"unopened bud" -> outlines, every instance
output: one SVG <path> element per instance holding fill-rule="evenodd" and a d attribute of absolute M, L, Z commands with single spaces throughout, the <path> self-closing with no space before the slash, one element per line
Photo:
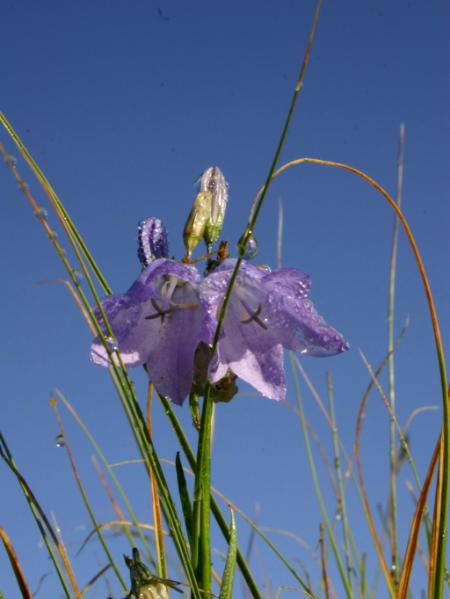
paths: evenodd
<path fill-rule="evenodd" d="M 204 232 L 204 238 L 209 251 L 212 245 L 216 242 L 222 229 L 228 200 L 228 186 L 222 172 L 218 167 L 214 166 L 205 170 L 200 179 L 200 191 L 205 192 L 207 191 L 211 193 L 211 213 Z"/>
<path fill-rule="evenodd" d="M 206 227 L 211 215 L 211 209 L 212 195 L 210 191 L 200 191 L 197 195 L 183 231 L 183 238 L 188 258 L 192 253 L 192 252 L 204 236 Z"/>
<path fill-rule="evenodd" d="M 154 260 L 160 258 L 167 258 L 169 253 L 168 246 L 168 240 L 167 231 L 161 220 L 153 217 L 140 221 L 138 228 L 138 257 L 144 269 Z"/>

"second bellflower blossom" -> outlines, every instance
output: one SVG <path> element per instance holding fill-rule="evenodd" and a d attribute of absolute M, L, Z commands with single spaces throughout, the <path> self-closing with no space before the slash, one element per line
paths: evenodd
<path fill-rule="evenodd" d="M 119 352 L 125 365 L 130 366 L 145 365 L 150 379 L 158 391 L 180 405 L 189 392 L 192 386 L 194 354 L 200 341 L 208 341 L 208 332 L 211 327 L 205 327 L 205 313 L 200 304 L 198 290 L 200 275 L 194 267 L 164 258 L 159 258 L 150 263 L 144 270 L 126 293 L 109 296 L 102 300 L 102 305 L 109 323 L 116 338 Z M 94 362 L 103 366 L 110 366 L 108 354 L 100 339 L 95 338 L 91 348 L 91 357 Z"/>
<path fill-rule="evenodd" d="M 270 399 L 281 400 L 285 398 L 286 384 L 283 363 L 283 347 L 300 353 L 318 357 L 329 356 L 345 351 L 349 348 L 342 335 L 320 316 L 308 296 L 310 285 L 310 278 L 299 270 L 284 268 L 269 272 L 243 262 L 240 268 L 225 316 L 216 356 L 210 367 L 210 376 L 213 383 L 219 380 L 230 370 Z M 235 264 L 235 260 L 227 260 L 203 281 L 200 288 L 200 297 L 210 318 L 209 325 L 214 328 Z"/>

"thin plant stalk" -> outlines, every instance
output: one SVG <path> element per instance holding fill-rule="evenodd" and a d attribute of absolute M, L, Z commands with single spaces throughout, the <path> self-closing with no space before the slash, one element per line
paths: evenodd
<path fill-rule="evenodd" d="M 96 276 L 105 293 L 110 294 L 111 290 L 92 256 L 88 250 L 80 234 L 65 209 L 63 204 L 26 147 L 4 114 L 0 112 L 0 122 L 5 128 L 18 149 L 32 170 L 48 197 L 54 208 L 57 215 L 67 232 L 66 225 L 72 234 L 68 236 L 70 240 L 74 239 L 76 244 L 78 244 Z"/>
<path fill-rule="evenodd" d="M 23 598 L 24 599 L 33 599 L 30 591 L 24 574 L 13 546 L 5 530 L 0 526 L 0 537 L 7 553 L 14 573 Z"/>
<path fill-rule="evenodd" d="M 360 351 L 361 356 L 366 367 L 372 378 L 372 384 L 376 387 L 383 402 L 389 413 L 391 419 L 394 424 L 400 443 L 410 467 L 418 490 L 422 493 L 422 485 L 411 453 L 409 447 L 408 441 L 403 430 L 402 430 L 397 418 L 395 412 L 392 412 L 390 403 L 383 390 L 378 380 L 379 372 L 374 372 L 371 366 L 362 351 Z M 430 534 L 428 518 L 428 509 L 426 506 L 425 511 L 424 525 L 427 536 L 427 539 L 431 539 Z"/>
<path fill-rule="evenodd" d="M 100 465 L 97 460 L 95 455 L 91 457 L 91 461 L 95 469 L 100 482 L 103 488 L 111 503 L 112 508 L 116 515 L 119 521 L 126 522 L 125 516 L 115 497 L 103 471 Z M 129 527 L 126 523 L 123 527 L 126 535 L 130 544 L 130 548 L 133 548 L 135 545 L 134 539 Z M 100 529 L 102 524 L 98 523 Z"/>
<path fill-rule="evenodd" d="M 195 474 L 197 467 L 195 457 L 182 427 L 169 401 L 165 397 L 158 393 L 158 396 L 167 415 L 170 423 L 176 435 L 185 456 L 189 463 L 191 469 Z M 237 557 L 237 563 L 240 569 L 242 575 L 254 599 L 263 599 L 254 580 L 246 562 L 240 550 L 238 548 Z M 212 512 L 226 541 L 229 542 L 229 530 L 228 525 L 214 497 L 211 497 L 211 506 Z M 235 507 L 232 508 L 238 511 Z"/>
<path fill-rule="evenodd" d="M 327 384 L 330 418 L 333 426 L 332 433 L 334 460 L 336 472 L 336 476 L 338 495 L 338 509 L 341 517 L 344 552 L 346 561 L 347 577 L 349 586 L 352 586 L 352 581 L 351 574 L 353 570 L 351 555 L 349 535 L 349 526 L 346 507 L 344 482 L 342 472 L 342 467 L 340 454 L 339 439 L 334 406 L 333 391 L 333 385 L 331 375 L 327 374 Z"/>
<path fill-rule="evenodd" d="M 436 507 L 434 518 L 437 528 L 436 544 L 433 550 L 436 554 L 432 556 L 436 563 L 432 584 L 434 596 L 439 598 L 443 596 L 443 591 L 445 579 L 445 556 L 448 537 L 448 519 L 450 456 L 450 408 L 447 396 L 447 379 L 445 359 L 439 323 L 433 297 L 424 264 L 410 227 L 403 213 L 394 200 L 383 187 L 361 170 L 344 163 L 333 161 L 305 157 L 288 162 L 274 172 L 273 177 L 277 176 L 290 167 L 302 164 L 314 164 L 341 169 L 356 175 L 365 181 L 380 193 L 396 214 L 404 230 L 413 252 L 427 300 L 435 343 L 440 381 L 443 412 L 443 439 L 441 451 L 442 457 L 439 463 L 440 476 L 442 483 L 439 489 L 440 497 L 435 503 Z"/>
<path fill-rule="evenodd" d="M 71 449 L 67 439 L 62 421 L 58 411 L 56 398 L 52 397 L 50 400 L 50 404 L 54 412 L 60 435 L 64 441 L 64 445 L 71 467 L 73 474 L 90 519 L 99 541 L 112 568 L 124 592 L 127 592 L 127 586 L 118 569 L 98 526 L 96 519 L 77 469 L 75 463 Z"/>
<path fill-rule="evenodd" d="M 124 489 L 114 471 L 111 467 L 103 452 L 90 431 L 71 404 L 59 390 L 55 388 L 55 393 L 60 401 L 61 401 L 80 427 L 93 447 L 102 463 L 115 485 L 126 507 L 132 522 L 135 527 L 146 550 L 149 560 L 153 565 L 155 562 L 151 550 L 146 539 L 141 530 L 137 518 L 130 502 L 126 494 Z"/>
<path fill-rule="evenodd" d="M 297 371 L 291 352 L 289 352 L 297 402 L 300 420 L 305 441 L 306 449 L 316 495 L 333 552 L 346 595 L 350 599 L 354 598 L 353 590 L 348 581 L 346 570 L 342 561 L 338 546 L 335 539 L 326 508 L 319 482 L 309 437 L 309 433 L 304 414 Z"/>
<path fill-rule="evenodd" d="M 63 567 L 72 587 L 76 599 L 82 599 L 80 591 L 72 567 L 68 561 L 59 541 L 44 511 L 40 505 L 23 475 L 19 472 L 4 438 L 0 432 L 0 456 L 5 462 L 17 479 L 35 520 L 37 524 L 42 537 L 46 545 L 64 591 L 66 595 L 67 599 L 72 599 L 73 595 L 69 589 L 60 565 L 57 560 L 51 543 L 53 544 L 61 560 Z"/>
<path fill-rule="evenodd" d="M 157 558 L 157 572 L 159 577 L 163 578 L 167 578 L 167 573 L 165 551 L 164 538 L 160 504 L 157 483 L 153 473 L 151 470 L 150 475 L 152 506 L 153 518 L 155 529 L 155 542 Z M 147 428 L 150 439 L 152 436 L 152 421 L 151 414 L 153 391 L 153 385 L 149 382 L 148 387 L 147 399 L 146 418 Z"/>
<path fill-rule="evenodd" d="M 394 357 L 394 323 L 397 262 L 399 230 L 399 218 L 395 216 L 391 250 L 390 270 L 389 275 L 388 310 L 387 318 L 388 328 L 388 351 L 389 355 L 388 366 L 389 398 L 392 411 L 395 414 L 395 380 Z M 399 583 L 399 564 L 397 530 L 397 490 L 396 486 L 397 470 L 396 460 L 397 456 L 397 449 L 395 424 L 391 418 L 389 424 L 389 452 L 390 474 L 389 504 L 390 526 L 391 558 L 391 567 L 394 583 L 397 587 Z M 401 209 L 404 165 L 404 141 L 405 127 L 403 122 L 400 126 L 397 168 L 397 182 L 396 203 Z"/>
<path fill-rule="evenodd" d="M 211 421 L 213 413 L 211 391 L 211 385 L 208 381 L 205 389 L 197 457 L 198 468 L 194 488 L 194 541 L 198 540 L 198 558 L 194 552 L 194 563 L 199 569 L 198 574 L 201 587 L 207 592 L 211 592 L 211 561 L 210 528 L 211 442 Z M 216 352 L 222 325 L 239 269 L 246 252 L 248 242 L 253 234 L 254 228 L 277 166 L 293 116 L 300 91 L 303 85 L 304 77 L 309 60 L 321 8 L 322 0 L 318 0 L 304 56 L 281 136 L 261 194 L 252 208 L 247 226 L 238 243 L 238 249 L 239 255 L 234 269 L 219 313 L 217 325 L 212 346 L 212 355 Z"/>
<path fill-rule="evenodd" d="M 330 599 L 329 581 L 326 566 L 326 559 L 324 545 L 324 528 L 323 523 L 320 523 L 320 528 L 319 541 L 320 549 L 321 563 L 322 577 L 325 594 L 326 599 Z"/>
<path fill-rule="evenodd" d="M 198 589 L 188 554 L 186 542 L 183 536 L 178 516 L 155 452 L 148 434 L 143 416 L 138 406 L 133 387 L 119 352 L 115 348 L 112 352 L 106 338 L 84 292 L 78 284 L 73 270 L 59 245 L 53 232 L 48 225 L 39 208 L 18 174 L 16 169 L 9 156 L 0 143 L 0 150 L 23 191 L 48 234 L 75 285 L 97 333 L 105 348 L 111 363 L 110 373 L 114 373 L 114 381 L 116 388 L 121 390 L 119 394 L 141 452 L 148 465 L 156 474 L 160 491 L 164 500 L 164 511 L 173 532 L 174 541 L 190 583 L 194 596 L 198 597 Z M 103 320 L 108 335 L 112 337 L 111 328 L 81 253 L 74 241 L 74 234 L 67 224 L 70 219 L 68 215 L 61 219 L 65 230 L 71 242 L 78 260 Z M 45 180 L 42 184 L 47 194 L 52 195 Z"/>
<path fill-rule="evenodd" d="M 407 599 L 410 578 L 412 570 L 415 554 L 418 547 L 418 542 L 421 522 L 426 506 L 427 497 L 430 489 L 433 476 L 439 456 L 441 444 L 441 435 L 436 445 L 420 496 L 417 502 L 416 510 L 411 527 L 406 551 L 405 553 L 399 586 L 397 599 Z"/>

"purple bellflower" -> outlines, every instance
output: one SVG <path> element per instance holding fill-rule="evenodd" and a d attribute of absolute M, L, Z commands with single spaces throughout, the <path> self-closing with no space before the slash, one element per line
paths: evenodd
<path fill-rule="evenodd" d="M 340 333 L 326 323 L 316 310 L 308 296 L 310 285 L 310 278 L 299 270 L 283 268 L 270 272 L 243 262 L 240 268 L 225 316 L 217 353 L 210 366 L 210 379 L 215 384 L 230 370 L 270 399 L 279 400 L 285 399 L 286 384 L 283 362 L 283 347 L 307 355 L 320 357 L 333 355 L 347 350 L 349 346 Z M 219 311 L 235 265 L 235 260 L 229 259 L 224 262 L 211 274 L 202 281 L 200 288 L 200 300 L 205 305 L 209 318 L 206 322 L 214 332 Z"/>
<path fill-rule="evenodd" d="M 117 346 L 124 364 L 131 367 L 145 365 L 150 379 L 158 391 L 180 405 L 191 390 L 195 350 L 201 341 L 209 342 L 208 331 L 212 328 L 205 325 L 205 313 L 200 304 L 198 289 L 200 278 L 198 271 L 192 266 L 167 259 L 167 244 L 159 221 L 149 219 L 140 225 L 138 255 L 146 266 L 138 278 L 126 293 L 109 296 L 102 300 L 102 305 L 117 342 Z M 91 357 L 94 362 L 106 367 L 110 365 L 108 353 L 100 339 L 95 338 L 91 348 Z M 151 261 L 151 256 L 156 254 L 161 256 Z M 143 238 L 146 232 L 150 236 L 149 241 Z M 96 314 L 102 326 L 101 316 Z"/>

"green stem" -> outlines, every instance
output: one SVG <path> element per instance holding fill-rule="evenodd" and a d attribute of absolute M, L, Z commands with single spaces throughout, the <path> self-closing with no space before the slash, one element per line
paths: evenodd
<path fill-rule="evenodd" d="M 50 398 L 50 404 L 54 411 L 60 433 L 64 440 L 64 445 L 71 467 L 74 477 L 90 519 L 99 541 L 112 568 L 124 592 L 127 592 L 127 586 L 118 569 L 100 530 L 85 490 L 75 464 L 74 458 L 67 440 L 62 422 L 57 407 L 57 403 L 55 398 Z"/>
<path fill-rule="evenodd" d="M 304 436 L 309 463 L 316 495 L 325 525 L 342 582 L 344 586 L 346 594 L 349 599 L 353 599 L 353 590 L 349 584 L 345 569 L 333 532 L 325 505 L 318 477 L 310 442 L 308 428 L 304 413 L 297 371 L 295 365 L 291 352 L 289 352 L 295 388 L 295 393 L 297 400 L 299 415 Z"/>
<path fill-rule="evenodd" d="M 388 364 L 389 398 L 391 409 L 395 414 L 395 380 L 394 357 L 394 312 L 398 246 L 399 226 L 399 218 L 395 216 L 391 253 L 389 280 L 388 309 L 388 351 L 389 357 Z M 390 487 L 389 506 L 390 522 L 391 557 L 392 561 L 391 572 L 395 587 L 399 585 L 399 564 L 397 530 L 397 491 L 396 487 L 397 467 L 396 461 L 397 455 L 396 430 L 394 421 L 390 417 L 389 436 Z M 404 138 L 404 124 L 401 124 L 400 129 L 399 149 L 397 167 L 397 187 L 396 202 L 399 208 L 401 207 L 403 176 Z"/>
<path fill-rule="evenodd" d="M 342 473 L 338 432 L 334 407 L 333 392 L 333 386 L 330 374 L 327 374 L 327 380 L 328 396 L 330 413 L 330 417 L 332 425 L 332 436 L 337 485 L 338 495 L 338 508 L 341 519 L 344 544 L 344 550 L 346 562 L 347 576 L 348 585 L 352 588 L 352 581 L 351 576 L 353 569 L 351 559 L 351 555 L 349 537 L 349 525 L 347 515 L 345 497 L 345 488 Z"/>
<path fill-rule="evenodd" d="M 207 592 L 211 591 L 211 561 L 209 541 L 210 535 L 210 488 L 205 485 L 210 485 L 211 431 L 212 402 L 211 393 L 211 386 L 208 381 L 205 390 L 202 415 L 202 420 L 197 457 L 198 469 L 195 482 L 194 513 L 194 538 L 199 538 L 198 554 L 201 581 L 203 590 Z M 322 0 L 318 0 L 304 56 L 295 88 L 280 139 L 262 191 L 252 209 L 250 213 L 248 224 L 238 243 L 239 256 L 236 262 L 224 299 L 219 315 L 212 348 L 212 355 L 216 352 L 222 325 L 239 269 L 246 252 L 247 243 L 251 236 L 272 180 L 273 175 L 279 160 L 292 119 L 308 63 L 320 12 Z M 198 562 L 194 552 L 194 563 Z"/>
<path fill-rule="evenodd" d="M 252 520 L 234 505 L 225 497 L 216 490 L 216 493 L 244 518 L 244 519 L 272 550 L 279 558 L 300 584 L 308 596 L 315 599 L 309 586 L 298 574 L 288 561 L 262 531 L 262 530 L 255 525 Z M 181 426 L 167 399 L 162 396 L 159 396 L 162 403 L 176 434 L 194 475 L 197 469 L 196 460 Z M 262 599 L 261 595 L 252 577 L 245 560 L 240 551 L 238 550 L 237 560 L 239 567 L 252 595 L 256 599 Z M 211 495 L 211 508 L 215 518 L 228 544 L 229 541 L 229 530 L 225 519 L 213 495 Z"/>
<path fill-rule="evenodd" d="M 145 535 L 143 533 L 133 509 L 127 496 L 119 480 L 114 471 L 110 466 L 108 461 L 102 450 L 91 433 L 83 421 L 60 391 L 56 389 L 55 392 L 58 397 L 64 404 L 67 409 L 76 421 L 86 436 L 96 452 L 115 485 L 126 507 L 132 521 L 146 550 L 148 559 L 153 566 L 155 565 L 155 561 Z M 130 541 L 132 547 L 135 544 L 132 536 L 130 532 Z"/>

